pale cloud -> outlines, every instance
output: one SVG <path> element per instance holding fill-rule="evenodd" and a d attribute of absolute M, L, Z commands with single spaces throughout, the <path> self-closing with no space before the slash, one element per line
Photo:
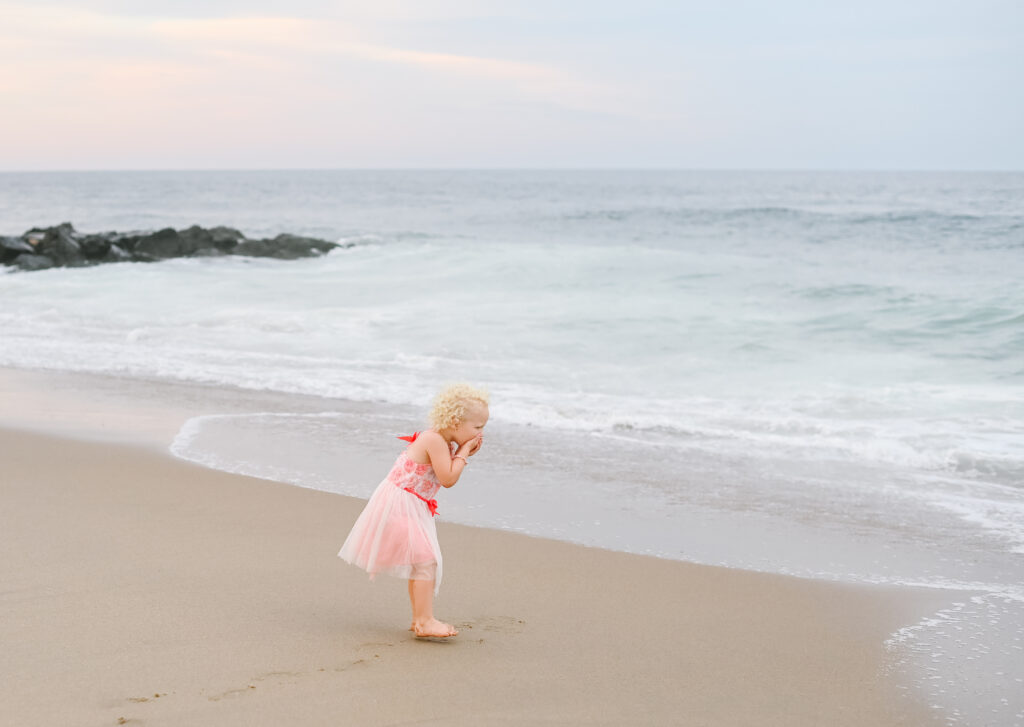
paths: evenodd
<path fill-rule="evenodd" d="M 44 8 L 62 8 L 72 4 L 77 8 L 100 14 L 123 17 L 179 18 L 276 16 L 287 10 L 288 16 L 319 18 L 342 17 L 367 21 L 406 22 L 431 22 L 480 18 L 494 19 L 511 18 L 538 20 L 560 16 L 572 18 L 609 8 L 624 12 L 621 3 L 604 0 L 565 0 L 555 5 L 532 5 L 528 3 L 510 3 L 503 0 L 346 0 L 171 0 L 62 0 L 35 0 L 32 5 Z M 645 4 L 658 6 L 657 0 L 634 0 L 626 14 Z"/>
<path fill-rule="evenodd" d="M 421 66 L 439 71 L 491 79 L 529 83 L 576 80 L 558 70 L 538 64 L 446 53 L 427 52 L 367 43 L 353 40 L 365 34 L 352 25 L 336 21 L 278 17 L 240 18 L 161 20 L 148 24 L 147 30 L 155 37 L 203 52 L 216 52 L 231 49 L 246 49 L 249 54 L 260 53 L 270 57 L 278 57 L 281 51 L 305 57 L 331 55 L 348 56 L 365 60 Z"/>
<path fill-rule="evenodd" d="M 193 18 L 124 16 L 77 8 L 0 3 L 0 88 L 6 113 L 0 117 L 0 158 L 16 168 L 31 167 L 40 155 L 58 159 L 58 169 L 78 165 L 91 154 L 108 160 L 111 167 L 186 166 L 402 165 L 403 156 L 414 164 L 444 164 L 445 149 L 460 147 L 467 158 L 484 158 L 496 148 L 526 156 L 541 127 L 549 139 L 569 150 L 589 135 L 577 131 L 581 114 L 595 119 L 596 128 L 608 128 L 602 118 L 657 116 L 636 91 L 550 64 L 470 54 L 432 51 L 374 41 L 373 27 L 328 18 L 268 17 Z"/>
<path fill-rule="evenodd" d="M 416 67 L 434 73 L 500 84 L 505 92 L 525 100 L 538 101 L 579 111 L 642 116 L 647 113 L 628 90 L 560 68 L 532 62 L 402 48 L 356 40 L 370 35 L 365 28 L 337 20 L 282 17 L 181 18 L 144 18 L 102 14 L 94 11 L 0 3 L 0 15 L 5 19 L 0 35 L 0 64 L 18 64 L 28 83 L 41 71 L 52 75 L 62 58 L 80 71 L 92 63 L 95 78 L 117 82 L 124 73 L 95 58 L 132 56 L 138 78 L 145 77 L 147 64 L 135 58 L 164 54 L 173 58 L 182 74 L 191 75 L 199 59 L 212 57 L 257 71 L 291 69 L 332 57 Z M 34 61 L 42 56 L 42 68 Z M 118 49 L 128 42 L 128 51 Z"/>
<path fill-rule="evenodd" d="M 157 36 L 210 52 L 246 54 L 249 58 L 262 57 L 282 60 L 305 58 L 313 62 L 326 56 L 415 67 L 435 73 L 500 84 L 505 92 L 524 100 L 538 101 L 573 110 L 625 116 L 654 118 L 660 114 L 647 108 L 628 88 L 585 77 L 565 69 L 539 63 L 396 47 L 357 40 L 368 35 L 363 27 L 334 20 L 269 17 L 265 18 L 238 18 L 163 20 L 152 23 L 151 29 Z"/>

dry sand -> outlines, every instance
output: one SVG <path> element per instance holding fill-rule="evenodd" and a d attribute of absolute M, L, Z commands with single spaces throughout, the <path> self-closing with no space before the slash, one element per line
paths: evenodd
<path fill-rule="evenodd" d="M 0 574 L 0 711 L 4 725 L 730 725 L 919 725 L 931 723 L 928 711 L 891 683 L 882 641 L 896 628 L 932 611 L 934 599 L 912 591 L 830 584 L 667 561 L 439 522 L 446 574 L 436 612 L 463 629 L 451 642 L 428 642 L 411 637 L 405 583 L 384 577 L 372 582 L 334 555 L 363 503 L 359 500 L 204 469 L 139 446 L 73 440 L 3 428 L 0 432 L 0 539 L 4 554 Z"/>

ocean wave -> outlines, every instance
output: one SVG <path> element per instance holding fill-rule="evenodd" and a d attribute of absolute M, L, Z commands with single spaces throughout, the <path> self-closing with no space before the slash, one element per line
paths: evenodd
<path fill-rule="evenodd" d="M 635 207 L 608 208 L 604 207 L 566 212 L 555 218 L 564 222 L 596 222 L 623 223 L 644 220 L 660 220 L 691 224 L 767 222 L 817 225 L 821 223 L 830 223 L 838 225 L 871 226 L 896 229 L 908 227 L 959 229 L 971 228 L 1002 231 L 1008 233 L 1024 227 L 1024 215 L 1004 214 L 971 214 L 946 212 L 930 209 L 916 209 L 867 212 L 853 210 L 841 211 L 802 206 L 699 207 L 639 205 Z"/>
<path fill-rule="evenodd" d="M 482 375 L 477 378 L 494 392 L 496 416 L 513 423 L 562 431 L 623 434 L 639 442 L 726 454 L 894 466 L 922 472 L 950 473 L 968 478 L 998 482 L 1024 481 L 1024 449 L 1014 438 L 1024 441 L 1024 423 L 1010 414 L 995 420 L 987 411 L 1022 405 L 1024 388 L 973 389 L 960 392 L 884 387 L 873 391 L 841 390 L 827 396 L 780 399 L 716 396 L 665 399 L 628 394 L 611 395 L 516 382 L 518 369 L 495 362 L 475 367 Z M 220 342 L 221 348 L 199 345 L 194 333 L 182 340 L 153 325 L 125 328 L 114 341 L 69 341 L 57 332 L 45 343 L 34 336 L 7 336 L 0 354 L 0 365 L 171 379 L 238 388 L 412 406 L 422 405 L 432 385 L 469 363 L 460 357 L 401 351 L 382 359 L 223 348 L 224 339 L 240 326 L 243 346 L 255 331 L 265 339 L 322 336 L 324 330 L 302 317 L 286 316 L 269 320 L 242 310 L 189 323 Z M 332 326 L 338 335 L 365 336 L 365 319 Z M 765 357 L 764 346 L 747 347 L 741 353 Z M 959 416 L 937 416 L 949 406 L 963 411 Z M 111 332 L 96 329 L 95 339 L 109 339 Z"/>
<path fill-rule="evenodd" d="M 824 300 L 848 298 L 882 298 L 892 302 L 894 296 L 900 296 L 902 291 L 898 287 L 891 285 L 875 285 L 863 283 L 841 283 L 833 285 L 816 285 L 797 289 L 793 291 L 798 295 L 813 300 Z M 901 299 L 908 302 L 906 298 Z"/>
<path fill-rule="evenodd" d="M 682 423 L 659 421 L 645 424 L 637 417 L 611 422 L 609 426 L 591 430 L 613 432 L 635 440 L 662 446 L 677 443 L 685 448 L 768 460 L 785 459 L 813 462 L 846 461 L 852 464 L 895 466 L 912 472 L 952 474 L 974 481 L 1008 484 L 1024 493 L 1024 446 L 1012 443 L 1016 437 L 1024 438 L 1020 423 L 1003 422 L 1001 435 L 988 418 L 975 421 L 950 420 L 940 424 L 933 419 L 924 419 L 918 423 L 905 419 L 898 420 L 901 431 L 893 431 L 893 421 L 886 419 L 869 420 L 862 418 L 840 420 L 794 415 L 764 418 L 720 402 L 717 415 Z M 978 444 L 973 449 L 965 440 L 965 433 L 987 430 L 990 436 L 975 436 Z"/>

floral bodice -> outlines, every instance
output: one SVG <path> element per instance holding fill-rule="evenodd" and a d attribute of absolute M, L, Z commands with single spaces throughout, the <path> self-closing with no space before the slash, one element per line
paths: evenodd
<path fill-rule="evenodd" d="M 386 478 L 401 489 L 410 489 L 417 494 L 426 499 L 433 498 L 441 486 L 432 467 L 429 463 L 417 463 L 409 458 L 405 450 L 398 457 L 394 465 Z"/>

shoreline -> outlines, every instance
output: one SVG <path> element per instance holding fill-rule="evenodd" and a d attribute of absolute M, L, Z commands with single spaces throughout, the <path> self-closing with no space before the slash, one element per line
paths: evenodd
<path fill-rule="evenodd" d="M 943 594 L 915 589 L 822 582 L 630 554 L 496 530 L 439 522 L 447 573 L 436 611 L 463 629 L 451 644 L 424 644 L 407 635 L 404 585 L 382 576 L 375 583 L 334 556 L 363 500 L 212 470 L 170 456 L 166 438 L 177 418 L 224 410 L 238 394 L 182 384 L 175 410 L 158 401 L 117 401 L 119 380 L 106 376 L 109 392 L 81 391 L 81 374 L 64 378 L 68 390 L 52 384 L 61 374 L 4 370 L 0 378 L 8 405 L 0 422 L 0 447 L 13 484 L 3 489 L 4 539 L 9 551 L 27 555 L 4 566 L 8 585 L 3 700 L 22 721 L 180 724 L 184 721 L 228 724 L 334 723 L 342 712 L 362 725 L 428 718 L 451 724 L 780 724 L 929 724 L 937 717 L 894 674 L 899 656 L 885 649 L 885 639 L 949 602 Z M 296 397 L 246 391 L 262 405 L 295 408 Z M 50 687 L 56 677 L 65 685 L 56 696 Z M 397 696 L 398 682 L 415 686 Z"/>
<path fill-rule="evenodd" d="M 884 528 L 869 537 L 836 521 L 828 507 L 788 517 L 774 517 L 764 505 L 765 490 L 745 494 L 731 479 L 743 482 L 754 476 L 751 463 L 709 460 L 680 470 L 673 451 L 648 443 L 640 454 L 646 465 L 637 471 L 628 452 L 638 443 L 619 443 L 609 452 L 606 438 L 585 432 L 565 432 L 504 422 L 496 408 L 489 430 L 500 447 L 488 447 L 480 461 L 484 475 L 445 493 L 445 516 L 455 522 L 679 561 L 830 581 L 947 588 L 944 583 L 921 583 L 915 574 L 934 569 L 938 559 L 931 549 Z M 0 390 L 14 416 L 0 412 L 0 425 L 102 441 L 139 443 L 213 469 L 358 497 L 367 497 L 397 453 L 394 435 L 413 432 L 424 412 L 415 407 L 157 378 L 122 377 L 111 374 L 0 368 Z M 777 507 L 792 507 L 791 495 L 800 485 L 775 477 Z M 755 507 L 744 505 L 747 494 L 754 498 Z"/>

